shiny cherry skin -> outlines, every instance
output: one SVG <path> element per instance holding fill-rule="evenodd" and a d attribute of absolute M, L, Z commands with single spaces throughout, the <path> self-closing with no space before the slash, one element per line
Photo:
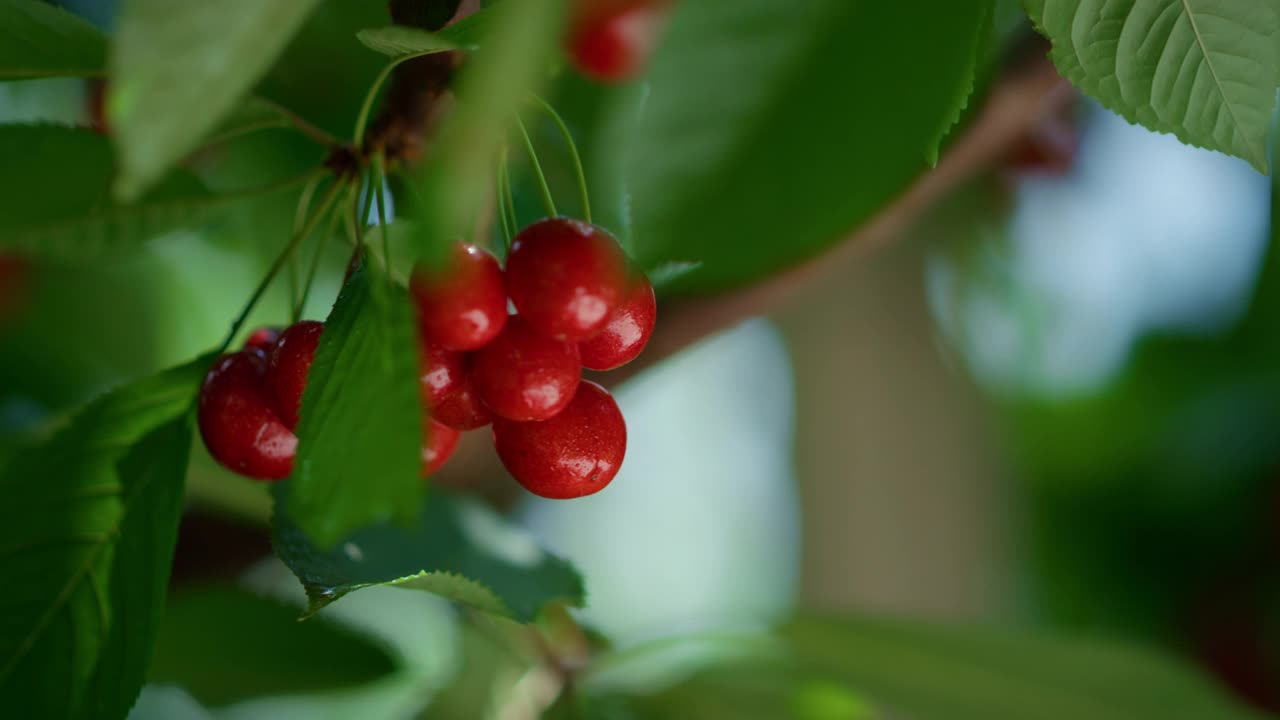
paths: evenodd
<path fill-rule="evenodd" d="M 201 387 L 198 406 L 198 423 L 203 440 L 213 458 L 232 471 L 258 480 L 278 480 L 291 474 L 298 438 L 280 421 L 263 387 L 266 362 L 261 350 L 247 349 L 220 358 L 208 372 Z"/>
<path fill-rule="evenodd" d="M 421 400 L 424 407 L 434 408 L 446 397 L 460 389 L 465 379 L 467 367 L 466 357 L 463 353 L 447 350 L 419 336 L 419 372 Z"/>
<path fill-rule="evenodd" d="M 601 330 L 625 293 L 627 282 L 626 259 L 615 239 L 602 229 L 590 224 L 566 218 L 551 218 L 534 223 L 521 230 L 514 238 L 507 261 L 507 289 L 519 315 L 536 331 L 551 338 L 576 342 L 588 339 Z"/>
<path fill-rule="evenodd" d="M 474 354 L 471 377 L 480 400 L 496 415 L 509 420 L 524 421 L 546 420 L 556 415 L 570 403 L 581 376 L 580 355 L 576 344 L 552 339 L 534 331 L 520 316 L 513 316 L 497 339 Z"/>
<path fill-rule="evenodd" d="M 455 389 L 445 395 L 431 406 L 431 413 L 434 419 L 452 428 L 463 431 L 476 429 L 491 423 L 494 415 L 480 400 L 475 390 L 470 370 L 470 359 L 468 359 L 468 368 L 461 381 Z"/>
<path fill-rule="evenodd" d="M 439 268 L 430 268 L 423 263 L 415 267 L 410 279 L 410 289 L 416 305 L 421 329 L 426 338 L 446 349 L 456 351 L 471 351 L 486 345 L 500 333 L 507 319 L 508 307 L 502 272 L 497 260 L 491 253 L 472 245 L 459 243 L 454 245 L 446 262 Z"/>
<path fill-rule="evenodd" d="M 557 416 L 542 422 L 523 423 L 497 419 L 493 427 L 494 440 L 499 457 L 512 476 L 528 491 L 545 498 L 564 499 L 580 497 L 598 492 L 611 482 L 622 464 L 626 447 L 626 427 L 621 411 L 610 394 L 596 383 L 582 381 L 570 405 Z"/>
<path fill-rule="evenodd" d="M 268 326 L 264 326 L 256 329 L 246 338 L 243 347 L 247 349 L 251 348 L 261 350 L 264 354 L 269 353 L 281 334 L 281 328 Z"/>
<path fill-rule="evenodd" d="M 654 50 L 667 14 L 666 2 L 652 0 L 579 0 L 566 43 L 566 49 L 575 68 L 584 75 L 599 82 L 610 83 L 624 82 L 639 73 Z"/>
<path fill-rule="evenodd" d="M 324 326 L 319 321 L 301 321 L 289 327 L 280 335 L 268 356 L 266 385 L 274 401 L 276 410 L 287 427 L 292 430 L 297 428 L 302 397 L 313 360 Z"/>
<path fill-rule="evenodd" d="M 631 288 L 609 318 L 604 328 L 595 336 L 579 344 L 582 365 L 586 368 L 601 371 L 611 370 L 626 364 L 635 359 L 642 351 L 651 337 L 656 321 L 656 301 L 651 283 L 643 275 L 633 279 Z"/>
<path fill-rule="evenodd" d="M 424 438 L 421 452 L 423 477 L 436 473 L 452 455 L 456 448 L 460 435 L 459 431 L 443 424 L 433 419 L 427 419 L 424 424 Z"/>

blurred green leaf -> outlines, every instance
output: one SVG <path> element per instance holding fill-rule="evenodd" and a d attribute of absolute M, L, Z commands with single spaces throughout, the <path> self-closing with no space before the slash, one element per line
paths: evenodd
<path fill-rule="evenodd" d="M 389 57 L 398 59 L 457 49 L 458 45 L 440 35 L 415 28 L 394 25 L 381 28 L 365 29 L 358 32 L 357 37 L 366 47 Z"/>
<path fill-rule="evenodd" d="M 39 0 L 0 0 L 0 80 L 8 80 L 66 76 L 88 76 L 101 74 L 106 66 L 107 40 L 96 28 L 77 16 Z"/>
<path fill-rule="evenodd" d="M 447 27 L 431 32 L 417 28 L 397 25 L 359 30 L 357 37 L 366 47 L 394 59 L 456 49 L 474 50 L 480 48 L 480 41 L 489 33 L 493 14 L 493 10 L 481 10 Z"/>
<path fill-rule="evenodd" d="M 207 706 L 226 705 L 249 697 L 333 690 L 372 681 L 395 671 L 395 665 L 387 653 L 353 632 L 320 617 L 308 623 L 297 623 L 297 609 L 247 591 L 228 588 L 208 588 L 175 594 L 166 605 L 147 682 L 177 684 Z"/>
<path fill-rule="evenodd" d="M 457 237 L 470 236 L 477 218 L 492 195 L 497 156 L 517 115 L 546 73 L 556 48 L 563 0 L 525 0 L 495 6 L 486 12 L 483 46 L 488 49 L 471 57 L 458 79 L 458 102 L 433 142 L 433 153 L 413 174 L 398 202 L 403 204 L 406 213 L 421 221 L 413 244 L 419 256 L 434 257 L 440 248 Z"/>
<path fill-rule="evenodd" d="M 859 720 L 888 714 L 921 720 L 989 720 L 994 717 L 1027 720 L 1177 720 L 1181 719 L 1256 720 L 1262 716 L 1241 706 L 1209 682 L 1177 661 L 1136 647 L 1072 637 L 928 623 L 858 618 L 801 617 L 778 631 L 787 651 L 712 668 L 672 687 L 634 699 L 631 703 L 645 718 L 731 717 L 744 719 L 790 717 L 806 720 Z"/>
<path fill-rule="evenodd" d="M 191 432 L 188 412 L 209 359 L 203 359 L 114 391 L 91 403 L 46 443 L 18 454 L 0 476 L 0 488 L 6 500 L 0 507 L 0 567 L 12 586 L 0 598 L 0 693 L 15 716 L 38 718 L 123 718 L 142 684 L 164 598 L 174 545 Z"/>
<path fill-rule="evenodd" d="M 378 584 L 424 590 L 484 611 L 530 622 L 544 603 L 557 599 L 579 607 L 585 598 L 581 578 L 567 562 L 542 550 L 524 533 L 504 525 L 502 520 L 484 507 L 437 493 L 430 498 L 422 515 L 411 528 L 387 525 L 362 529 L 351 534 L 341 546 L 328 551 L 317 548 L 277 504 L 274 539 L 277 553 L 303 582 L 313 612 L 353 591 Z"/>
<path fill-rule="evenodd" d="M 277 497 L 299 528 L 319 546 L 330 549 L 354 530 L 386 521 L 409 523 L 418 518 L 424 495 L 420 455 L 423 436 L 418 380 L 417 333 L 410 302 L 405 291 L 366 266 L 349 279 L 326 322 L 304 392 L 298 430 L 299 446 L 293 476 L 278 485 Z"/>
<path fill-rule="evenodd" d="M 1035 24 L 1054 44 L 1050 55 L 1060 72 L 1085 92 L 1128 120 L 1159 132 L 1172 133 L 1184 142 L 1244 158 L 1262 173 L 1267 171 L 1266 140 L 1280 76 L 1280 14 L 1271 0 L 1153 0 L 1141 3 L 1081 3 L 1076 0 L 1023 0 Z"/>
<path fill-rule="evenodd" d="M 0 248 L 11 248 L 45 256 L 80 260 L 97 253 L 132 249 L 160 234 L 197 225 L 247 199 L 301 185 L 302 179 L 292 179 L 266 187 L 216 195 L 209 193 L 191 173 L 175 170 L 138 201 L 126 204 L 111 199 L 110 187 L 113 175 L 113 159 L 108 139 L 87 129 L 46 125 L 0 125 L 0 156 L 5 158 L 4 174 L 0 174 Z"/>
<path fill-rule="evenodd" d="M 368 89 L 385 64 L 384 58 L 370 51 L 354 38 L 359 29 L 386 23 L 388 9 L 385 3 L 356 0 L 326 0 L 318 5 L 256 88 L 256 93 L 285 107 L 325 130 L 339 137 L 349 137 L 361 103 Z M 316 82 L 316 77 L 323 77 L 323 82 Z"/>
<path fill-rule="evenodd" d="M 930 154 L 973 85 L 975 48 L 984 42 L 991 8 L 986 0 L 962 0 L 944 3 L 825 0 L 798 4 L 759 0 L 729 3 L 681 2 L 648 74 L 651 89 L 629 147 L 613 148 L 626 153 L 625 172 L 632 199 L 634 251 L 647 269 L 673 262 L 704 262 L 701 267 L 673 283 L 678 290 L 706 292 L 742 284 L 813 255 L 876 213 L 926 168 Z M 632 123 L 633 104 L 624 102 L 615 122 Z"/>
<path fill-rule="evenodd" d="M 1108 720 L 1246 719 L 1260 717 L 1235 703 L 1204 678 L 1177 661 L 1137 647 L 1073 637 L 901 621 L 809 617 L 793 622 L 781 632 L 796 659 L 813 674 L 846 683 L 875 701 L 919 720 L 985 720 L 1001 717 L 1029 720 Z"/>
<path fill-rule="evenodd" d="M 280 0 L 265 3 L 258 0 L 226 0 L 216 3 L 174 3 L 169 0 L 125 0 L 121 8 L 111 62 L 111 81 L 108 112 L 121 159 L 121 173 L 113 186 L 117 197 L 134 199 L 158 180 L 229 113 L 277 57 L 319 0 Z"/>

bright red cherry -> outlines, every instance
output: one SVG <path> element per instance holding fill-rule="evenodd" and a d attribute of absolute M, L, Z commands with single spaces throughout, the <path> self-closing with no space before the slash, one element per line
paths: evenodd
<path fill-rule="evenodd" d="M 502 333 L 491 343 L 474 354 L 471 375 L 475 390 L 483 403 L 497 415 L 510 420 L 526 421 L 545 420 L 557 414 L 570 403 L 581 376 L 580 356 L 576 344 L 552 339 L 536 332 L 519 316 L 513 316 Z"/>
<path fill-rule="evenodd" d="M 434 269 L 420 263 L 411 274 L 410 288 L 417 306 L 419 322 L 423 333 L 429 340 L 449 350 L 460 351 L 474 350 L 487 344 L 500 333 L 507 319 L 507 298 L 501 269 L 496 258 L 485 250 L 466 244 L 455 244 L 448 260 L 440 267 Z"/>
<path fill-rule="evenodd" d="M 424 425 L 424 438 L 422 448 L 422 473 L 423 477 L 436 473 L 451 456 L 456 448 L 460 434 L 458 430 L 447 426 L 433 419 L 427 419 Z"/>
<path fill-rule="evenodd" d="M 266 364 L 261 351 L 250 349 L 221 357 L 205 376 L 199 397 L 198 422 L 206 447 L 215 460 L 234 472 L 260 480 L 279 480 L 291 474 L 298 439 L 280 420 L 271 406 L 263 385 Z"/>
<path fill-rule="evenodd" d="M 493 414 L 480 400 L 474 388 L 470 371 L 468 371 L 456 388 L 431 406 L 431 413 L 434 419 L 457 430 L 473 430 L 488 424 L 493 421 Z"/>
<path fill-rule="evenodd" d="M 626 428 L 620 409 L 608 392 L 594 382 L 582 381 L 570 405 L 558 415 L 546 421 L 526 423 L 495 419 L 493 430 L 496 449 L 503 464 L 518 482 L 530 492 L 546 498 L 567 499 L 594 494 L 609 484 L 621 466 L 626 450 Z"/>
<path fill-rule="evenodd" d="M 442 400 L 460 389 L 466 377 L 466 357 L 463 353 L 447 350 L 419 336 L 420 353 L 419 358 L 421 399 L 424 407 L 435 408 Z"/>
<path fill-rule="evenodd" d="M 597 81 L 611 83 L 622 82 L 637 74 L 654 50 L 667 14 L 666 3 L 653 0 L 580 0 L 567 42 L 567 50 L 575 67 L 583 74 Z"/>
<path fill-rule="evenodd" d="M 631 288 L 612 314 L 602 331 L 592 338 L 579 344 L 582 365 L 589 369 L 602 371 L 615 369 L 635 359 L 645 347 L 651 336 L 656 322 L 656 301 L 652 286 L 646 277 L 641 276 L 633 280 Z"/>
<path fill-rule="evenodd" d="M 301 321 L 287 328 L 278 338 L 269 355 L 266 376 L 266 386 L 272 394 L 276 409 L 281 419 L 290 430 L 296 429 L 299 421 L 299 411 L 309 372 L 324 326 L 319 321 Z"/>
<path fill-rule="evenodd" d="M 604 230 L 588 223 L 565 218 L 550 218 L 527 226 L 514 237 L 507 261 L 507 288 L 518 312 L 535 331 L 552 338 L 576 342 L 588 339 L 603 328 L 610 315 L 625 293 L 627 285 L 627 261 L 615 239 Z"/>
<path fill-rule="evenodd" d="M 261 350 L 264 354 L 269 352 L 278 339 L 282 329 L 275 327 L 263 326 L 253 331 L 245 340 L 243 347 L 247 349 L 251 348 Z"/>

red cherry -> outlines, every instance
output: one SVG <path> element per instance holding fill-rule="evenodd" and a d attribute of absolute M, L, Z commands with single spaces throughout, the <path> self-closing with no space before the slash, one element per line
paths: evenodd
<path fill-rule="evenodd" d="M 234 472 L 261 480 L 279 480 L 291 474 L 298 439 L 280 420 L 271 407 L 263 385 L 265 361 L 260 350 L 250 349 L 221 357 L 205 376 L 199 397 L 198 418 L 200 430 L 206 446 L 215 460 Z"/>
<path fill-rule="evenodd" d="M 253 331 L 246 339 L 243 345 L 245 349 L 256 349 L 261 350 L 264 354 L 269 352 L 280 336 L 281 329 L 277 327 L 262 327 Z"/>
<path fill-rule="evenodd" d="M 420 336 L 420 357 L 419 355 L 421 401 L 425 407 L 434 408 L 446 397 L 460 389 L 466 376 L 466 356 L 462 353 L 451 351 L 428 341 Z"/>
<path fill-rule="evenodd" d="M 534 330 L 548 337 L 575 342 L 588 339 L 603 328 L 613 310 L 624 295 L 627 284 L 626 259 L 615 239 L 602 229 L 587 223 L 565 218 L 550 218 L 530 225 L 519 232 L 513 241 L 508 257 L 506 274 L 508 290 L 518 312 Z"/>
<path fill-rule="evenodd" d="M 427 419 L 424 425 L 424 438 L 422 448 L 422 477 L 436 473 L 451 456 L 456 448 L 460 434 L 458 430 L 447 426 L 433 419 Z"/>
<path fill-rule="evenodd" d="M 582 366 L 594 370 L 612 370 L 634 360 L 642 351 L 651 337 L 656 322 L 656 301 L 652 286 L 648 279 L 642 276 L 633 281 L 632 287 L 610 317 L 603 330 L 594 337 L 579 344 Z"/>
<path fill-rule="evenodd" d="M 299 411 L 309 372 L 324 325 L 317 321 L 301 321 L 284 330 L 269 353 L 266 377 L 266 386 L 271 393 L 279 416 L 289 429 L 296 429 L 299 421 Z"/>
<path fill-rule="evenodd" d="M 497 415 L 510 420 L 528 421 L 545 420 L 557 414 L 570 403 L 581 375 L 581 367 L 578 349 L 575 344 L 551 339 L 532 330 L 522 317 L 514 316 L 508 322 L 502 333 L 491 343 L 474 354 L 471 375 L 476 393 L 484 404 Z"/>
<path fill-rule="evenodd" d="M 665 3 L 651 0 L 588 0 L 579 3 L 580 7 L 567 40 L 567 50 L 575 67 L 584 75 L 600 82 L 613 83 L 624 81 L 636 75 L 653 52 L 667 14 Z"/>
<path fill-rule="evenodd" d="M 431 408 L 431 413 L 434 419 L 457 430 L 473 430 L 488 424 L 493 421 L 493 414 L 480 400 L 474 388 L 470 372 L 467 372 L 455 389 L 436 402 Z"/>
<path fill-rule="evenodd" d="M 466 351 L 477 349 L 487 344 L 501 332 L 507 317 L 507 298 L 500 266 L 493 254 L 469 244 L 456 244 L 443 268 L 430 268 L 421 264 L 414 268 L 409 286 L 415 299 L 422 333 L 430 340 L 449 350 Z"/>
<path fill-rule="evenodd" d="M 526 423 L 495 419 L 493 430 L 496 449 L 503 464 L 524 488 L 539 496 L 556 499 L 567 499 L 594 494 L 609 484 L 620 468 L 626 450 L 626 431 L 624 419 L 615 401 L 605 389 L 589 381 L 582 381 L 570 405 L 562 413 L 546 421 Z"/>

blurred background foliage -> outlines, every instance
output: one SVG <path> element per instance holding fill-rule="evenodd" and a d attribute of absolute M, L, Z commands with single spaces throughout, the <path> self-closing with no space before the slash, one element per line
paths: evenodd
<path fill-rule="evenodd" d="M 965 699 L 986 692 L 1013 717 L 1105 717 L 1042 711 L 1056 696 L 1001 697 L 1000 675 L 1027 664 L 1052 672 L 1054 651 L 994 643 L 992 676 L 947 678 L 955 666 L 921 669 L 910 632 L 870 624 L 795 622 L 783 642 L 865 649 L 865 666 L 834 659 L 800 671 L 769 666 L 776 649 L 755 632 L 802 609 L 886 613 L 1076 635 L 1122 638 L 1190 660 L 1254 706 L 1280 710 L 1280 317 L 1280 246 L 1269 222 L 1278 190 L 1244 162 L 1187 147 L 1081 103 L 1065 122 L 1080 139 L 1073 161 L 1048 173 L 1006 162 L 958 188 L 891 248 L 812 285 L 767 319 L 751 321 L 664 362 L 617 389 L 632 434 L 628 464 L 608 493 L 570 504 L 503 500 L 515 521 L 584 571 L 590 603 L 581 618 L 613 643 L 618 661 L 588 678 L 586 707 L 552 706 L 551 716 L 876 718 L 883 697 L 928 717 L 991 717 Z M 881 2 L 851 16 L 794 60 L 799 70 L 835 65 L 829 56 L 851 41 L 921 77 L 880 87 L 871 59 L 839 81 L 881 99 L 837 149 L 810 125 L 830 76 L 780 76 L 785 102 L 771 115 L 747 105 L 730 121 L 720 99 L 681 95 L 689 73 L 732 74 L 723 63 L 768 56 L 755 27 L 710 36 L 726 43 L 698 42 L 700 10 L 689 9 L 655 62 L 653 90 L 605 89 L 561 73 L 547 92 L 585 149 L 598 222 L 615 229 L 655 272 L 689 257 L 722 258 L 665 286 L 667 297 L 729 288 L 805 256 L 881 207 L 929 164 L 928 146 L 942 138 L 937 116 L 967 124 L 985 89 L 983 74 L 1029 33 L 1002 2 L 994 18 L 968 14 L 959 2 L 935 39 L 874 32 L 910 8 Z M 220 470 L 196 443 L 171 597 L 150 678 L 135 717 L 530 717 L 560 689 L 539 648 L 507 622 L 459 613 L 433 598 L 382 588 L 361 591 L 296 627 L 297 582 L 266 555 L 267 493 Z M 193 357 L 214 344 L 290 231 L 293 193 L 248 202 L 199 231 L 173 233 L 133 254 L 86 263 L 6 258 L 0 266 L 0 453 L 38 432 L 102 389 Z M 351 29 L 385 24 L 382 4 L 327 0 L 303 27 L 256 90 L 332 133 L 345 133 L 381 59 L 355 41 Z M 717 179 L 753 171 L 749 159 L 706 152 L 679 209 L 633 206 L 622 184 L 635 153 L 654 158 L 634 193 L 655 203 L 684 147 L 628 131 L 642 105 L 688 108 L 664 115 L 694 149 L 729 122 L 758 151 L 788 155 L 761 165 L 824 177 L 757 197 L 721 193 Z M 285 130 L 263 130 L 200 153 L 192 168 L 210 190 L 251 186 L 295 175 L 319 161 L 317 148 Z M 75 79 L 0 83 L 0 122 L 87 123 L 88 84 Z M 920 89 L 943 59 L 965 61 L 964 32 L 982 35 L 978 94 L 965 110 Z M 535 128 L 556 195 L 572 210 L 572 175 L 551 125 Z M 337 291 L 347 253 L 333 242 L 306 316 L 322 317 Z M 64 4 L 109 29 L 113 3 L 82 0 Z M 262 324 L 288 316 L 283 283 L 254 314 Z M 528 175 L 518 163 L 517 205 L 524 218 L 539 212 Z M 562 658 L 602 641 L 565 632 Z M 637 702 L 622 698 L 629 683 L 662 689 Z M 926 694 L 896 677 L 939 677 Z M 796 12 L 796 33 L 827 19 Z M 942 697 L 942 710 L 915 706 Z"/>

